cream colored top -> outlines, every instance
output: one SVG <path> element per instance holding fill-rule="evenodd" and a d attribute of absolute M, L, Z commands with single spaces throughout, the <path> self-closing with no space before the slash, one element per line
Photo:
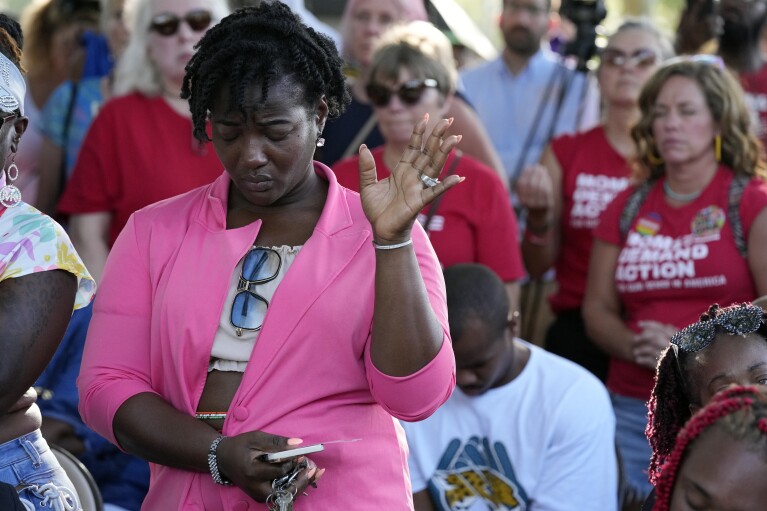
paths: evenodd
<path fill-rule="evenodd" d="M 260 331 L 242 330 L 242 335 L 238 336 L 235 329 L 230 320 L 233 301 L 238 291 L 238 286 L 244 260 L 244 257 L 238 263 L 232 275 L 228 292 L 214 339 L 208 371 L 214 370 L 244 372 Z M 269 247 L 279 254 L 282 261 L 277 277 L 266 283 L 253 286 L 249 289 L 270 302 L 278 286 L 295 259 L 302 246 L 293 247 L 284 245 L 277 247 Z"/>

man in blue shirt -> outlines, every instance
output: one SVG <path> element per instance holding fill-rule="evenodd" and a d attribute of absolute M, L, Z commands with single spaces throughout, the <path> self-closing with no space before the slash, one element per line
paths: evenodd
<path fill-rule="evenodd" d="M 483 122 L 502 161 L 512 188 L 524 166 L 538 162 L 544 148 L 553 137 L 563 133 L 575 132 L 596 123 L 598 119 L 598 98 L 586 75 L 567 66 L 542 42 L 550 23 L 550 0 L 503 0 L 503 10 L 499 21 L 505 44 L 502 54 L 495 60 L 466 71 L 462 75 L 465 95 L 474 106 Z"/>

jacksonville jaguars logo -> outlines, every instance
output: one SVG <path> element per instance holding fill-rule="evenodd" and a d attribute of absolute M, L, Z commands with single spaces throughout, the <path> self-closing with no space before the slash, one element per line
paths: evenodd
<path fill-rule="evenodd" d="M 516 479 L 513 467 L 503 444 L 497 442 L 491 446 L 487 438 L 472 437 L 465 444 L 458 439 L 452 440 L 448 445 L 429 483 L 429 490 L 439 509 L 445 511 L 527 511 L 529 504 L 528 498 Z"/>

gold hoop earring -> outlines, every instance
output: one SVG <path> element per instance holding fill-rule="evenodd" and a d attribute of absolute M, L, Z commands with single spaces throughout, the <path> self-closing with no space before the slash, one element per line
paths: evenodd
<path fill-rule="evenodd" d="M 664 162 L 662 158 L 659 156 L 655 155 L 653 150 L 646 152 L 646 157 L 650 164 L 657 167 L 661 166 Z"/>

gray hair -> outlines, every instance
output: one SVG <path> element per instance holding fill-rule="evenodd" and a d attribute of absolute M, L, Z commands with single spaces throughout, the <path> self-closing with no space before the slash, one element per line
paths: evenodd
<path fill-rule="evenodd" d="M 662 62 L 675 56 L 675 52 L 672 44 L 670 38 L 659 29 L 651 20 L 644 18 L 628 18 L 611 34 L 610 39 L 621 33 L 632 30 L 638 30 L 654 36 L 661 53 L 659 56 Z"/>
<path fill-rule="evenodd" d="M 125 0 L 125 19 L 130 35 L 129 42 L 118 62 L 115 72 L 114 92 L 116 96 L 126 95 L 135 92 L 139 92 L 149 96 L 156 96 L 162 94 L 163 90 L 162 78 L 154 62 L 150 59 L 148 50 L 149 46 L 150 25 L 152 18 L 152 0 Z M 208 0 L 210 9 L 213 16 L 211 27 L 229 14 L 229 7 L 226 0 Z"/>
<path fill-rule="evenodd" d="M 451 44 L 448 38 L 430 22 L 422 21 L 415 21 L 408 23 L 395 25 L 386 30 L 376 45 L 370 68 L 370 78 L 379 75 L 387 79 L 397 80 L 400 69 L 404 67 L 412 73 L 414 78 L 431 78 L 437 80 L 439 92 L 445 97 L 455 91 L 457 82 L 457 73 Z"/>

